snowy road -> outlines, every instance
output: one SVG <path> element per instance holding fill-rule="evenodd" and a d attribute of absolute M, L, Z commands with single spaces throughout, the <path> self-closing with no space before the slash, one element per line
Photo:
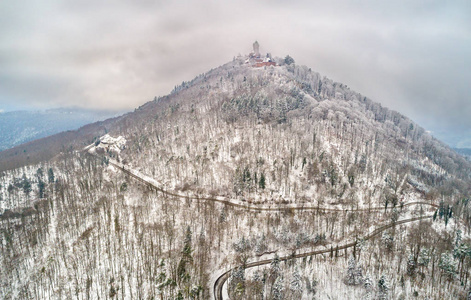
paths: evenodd
<path fill-rule="evenodd" d="M 394 207 L 375 207 L 351 209 L 328 208 L 316 206 L 294 205 L 278 205 L 275 207 L 252 205 L 243 203 L 237 200 L 220 197 L 203 197 L 182 195 L 177 193 L 168 191 L 158 185 L 157 181 L 143 174 L 136 170 L 131 169 L 122 164 L 110 159 L 109 164 L 113 166 L 151 188 L 170 196 L 192 200 L 203 201 L 210 201 L 222 203 L 232 207 L 241 208 L 254 211 L 272 211 L 297 210 L 302 211 L 313 210 L 321 212 L 365 212 L 392 209 Z M 354 241 L 329 249 L 317 250 L 278 258 L 282 261 L 327 253 L 354 247 L 358 241 Z M 367 240 L 392 227 L 398 225 L 417 221 L 425 219 L 432 218 L 432 215 L 424 216 L 406 219 L 378 227 L 370 233 L 364 236 L 363 239 Z M 213 288 L 213 292 L 212 299 L 219 300 L 223 300 L 223 289 L 225 284 L 231 273 L 238 266 L 221 274 L 215 281 Z M 403 203 L 400 207 L 405 207 L 415 205 L 425 205 L 438 208 L 438 205 L 428 202 L 420 201 Z M 265 259 L 265 260 L 248 263 L 245 267 L 246 269 L 271 263 L 272 259 Z M 98 155 L 89 153 L 92 155 L 99 158 Z"/>
<path fill-rule="evenodd" d="M 211 201 L 221 203 L 229 206 L 252 211 L 284 211 L 288 210 L 295 211 L 304 211 L 333 212 L 367 212 L 383 210 L 390 210 L 396 208 L 402 208 L 415 205 L 424 205 L 438 208 L 438 205 L 429 202 L 421 201 L 417 201 L 405 203 L 400 206 L 378 207 L 367 207 L 351 209 L 352 208 L 331 208 L 318 206 L 311 206 L 303 204 L 277 204 L 273 206 L 270 206 L 246 203 L 236 199 L 231 199 L 220 196 L 211 197 L 205 196 L 192 196 L 179 194 L 175 192 L 167 190 L 160 186 L 156 180 L 147 176 L 136 170 L 130 168 L 122 164 L 110 159 L 109 164 L 117 168 L 121 171 L 129 175 L 144 184 L 166 195 L 184 199 L 200 201 Z M 98 157 L 95 153 L 91 155 Z"/>
<path fill-rule="evenodd" d="M 280 256 L 280 261 L 285 261 L 291 259 L 296 259 L 311 256 L 328 253 L 334 251 L 342 250 L 353 247 L 357 244 L 357 240 L 334 248 L 314 251 L 281 257 Z M 218 277 L 215 282 L 213 288 L 213 299 L 218 300 L 223 300 L 223 288 L 231 273 L 235 269 L 240 268 L 237 266 L 225 272 Z M 403 220 L 399 221 L 379 227 L 370 233 L 363 237 L 364 240 L 368 240 L 386 230 L 397 225 L 413 222 L 425 219 L 431 218 L 434 216 L 420 216 L 422 217 L 417 217 Z M 263 265 L 270 264 L 274 259 L 267 259 L 265 260 L 259 261 L 246 264 L 245 269 Z"/>

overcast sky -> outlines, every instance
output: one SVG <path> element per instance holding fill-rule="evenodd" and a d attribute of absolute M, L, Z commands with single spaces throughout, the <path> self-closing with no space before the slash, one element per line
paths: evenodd
<path fill-rule="evenodd" d="M 259 40 L 261 52 L 270 52 L 276 56 L 291 55 L 295 60 L 336 81 L 346 84 L 353 89 L 390 108 L 403 113 L 452 146 L 471 147 L 471 1 L 376 1 L 311 1 L 177 1 L 122 1 L 0 0 L 0 110 L 37 109 L 68 106 L 104 109 L 131 110 L 156 96 L 168 94 L 175 85 L 229 61 L 236 55 L 249 53 L 254 41 Z"/>

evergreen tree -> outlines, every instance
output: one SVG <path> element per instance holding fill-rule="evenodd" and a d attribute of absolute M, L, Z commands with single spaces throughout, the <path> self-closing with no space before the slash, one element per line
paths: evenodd
<path fill-rule="evenodd" d="M 238 299 L 242 298 L 245 292 L 245 270 L 243 266 L 241 266 L 232 271 L 230 280 L 229 285 L 229 289 L 233 292 L 233 296 Z"/>
<path fill-rule="evenodd" d="M 452 254 L 450 252 L 446 252 L 441 255 L 439 263 L 439 267 L 442 271 L 448 278 L 449 280 L 453 279 L 456 273 L 456 270 L 457 266 Z"/>
<path fill-rule="evenodd" d="M 279 300 L 284 299 L 284 283 L 283 276 L 279 276 L 275 281 L 272 294 L 274 300 Z"/>
<path fill-rule="evenodd" d="M 44 176 L 42 175 L 44 175 L 43 170 L 42 168 L 38 168 L 36 174 L 39 180 L 40 179 Z"/>
<path fill-rule="evenodd" d="M 381 238 L 382 243 L 383 243 L 388 251 L 391 251 L 393 249 L 394 243 L 394 239 L 389 233 L 385 232 L 384 232 Z"/>
<path fill-rule="evenodd" d="M 388 283 L 385 276 L 383 274 L 380 278 L 380 279 L 378 282 L 378 298 L 382 300 L 388 298 L 388 294 L 389 288 Z"/>
<path fill-rule="evenodd" d="M 293 295 L 297 296 L 301 297 L 303 292 L 301 277 L 297 268 L 296 268 L 292 275 L 292 279 L 290 285 L 290 290 L 295 294 Z"/>
<path fill-rule="evenodd" d="M 285 64 L 290 65 L 295 63 L 295 61 L 291 56 L 287 55 L 284 60 Z"/>
<path fill-rule="evenodd" d="M 357 265 L 355 258 L 351 256 L 348 262 L 348 264 L 347 275 L 345 279 L 345 283 L 348 285 L 356 285 L 361 284 L 363 277 L 361 267 Z"/>
<path fill-rule="evenodd" d="M 355 276 L 356 262 L 353 256 L 349 258 L 348 265 L 346 281 L 346 284 L 351 285 L 355 285 Z"/>
<path fill-rule="evenodd" d="M 15 191 L 15 186 L 10 183 L 8 186 L 7 190 L 9 194 L 13 193 L 14 189 Z"/>
<path fill-rule="evenodd" d="M 227 214 L 225 209 L 223 208 L 221 211 L 219 218 L 219 222 L 222 223 L 224 223 L 225 222 L 227 218 Z"/>
<path fill-rule="evenodd" d="M 41 179 L 38 179 L 38 197 L 41 198 L 39 199 L 44 198 L 45 184 Z"/>
<path fill-rule="evenodd" d="M 461 230 L 457 230 L 456 235 L 453 252 L 453 257 L 459 260 L 462 260 L 470 250 L 466 244 L 464 243 L 462 243 L 462 236 L 461 238 L 462 233 Z"/>
<path fill-rule="evenodd" d="M 50 183 L 54 183 L 55 179 L 54 172 L 52 168 L 49 168 L 48 171 L 48 182 Z"/>
<path fill-rule="evenodd" d="M 313 293 L 311 294 L 315 295 L 317 291 L 317 288 L 318 282 L 314 276 L 312 279 L 312 281 L 310 281 L 307 277 L 303 278 L 305 279 L 306 288 L 308 292 L 309 293 Z"/>
<path fill-rule="evenodd" d="M 187 271 L 187 265 L 193 263 L 193 259 L 191 255 L 192 251 L 191 242 L 191 231 L 189 225 L 186 230 L 186 232 L 184 242 L 184 246 L 182 252 L 182 256 L 178 265 L 177 270 L 177 280 L 180 282 L 186 282 L 188 281 L 190 276 L 188 272 Z"/>
<path fill-rule="evenodd" d="M 363 298 L 364 300 L 368 300 L 372 299 L 373 285 L 373 280 L 372 282 L 371 277 L 368 272 L 365 277 L 364 283 L 363 285 L 366 291 L 366 293 L 364 297 Z"/>
<path fill-rule="evenodd" d="M 32 190 L 32 187 L 30 182 L 28 178 L 27 178 L 25 174 L 23 174 L 23 181 L 22 186 L 23 184 L 23 190 L 26 195 L 29 195 Z"/>
<path fill-rule="evenodd" d="M 256 254 L 262 254 L 266 249 L 267 245 L 266 240 L 266 238 L 263 232 L 262 235 L 262 236 L 257 239 L 255 243 L 254 249 Z"/>
<path fill-rule="evenodd" d="M 407 274 L 410 276 L 415 276 L 416 270 L 416 263 L 414 259 L 413 255 L 410 255 L 407 261 Z"/>
<path fill-rule="evenodd" d="M 251 180 L 251 175 L 250 171 L 248 167 L 245 167 L 243 173 L 243 182 L 246 183 L 250 182 Z"/>
<path fill-rule="evenodd" d="M 265 189 L 266 183 L 266 179 L 264 173 L 261 173 L 259 182 L 259 186 L 261 189 Z"/>
<path fill-rule="evenodd" d="M 364 281 L 364 287 L 367 291 L 371 291 L 373 286 L 373 282 L 372 282 L 371 277 L 368 272 L 367 274 Z"/>
<path fill-rule="evenodd" d="M 426 248 L 422 248 L 419 254 L 417 262 L 419 266 L 423 266 L 427 267 L 431 259 L 431 255 L 430 250 Z"/>
<path fill-rule="evenodd" d="M 277 254 L 276 253 L 275 257 L 270 264 L 270 272 L 275 275 L 278 275 L 280 273 L 281 269 L 280 264 L 280 260 Z"/>

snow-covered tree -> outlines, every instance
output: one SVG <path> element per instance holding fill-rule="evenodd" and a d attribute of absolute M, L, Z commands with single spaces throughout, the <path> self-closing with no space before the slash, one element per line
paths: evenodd
<path fill-rule="evenodd" d="M 419 266 L 422 266 L 427 267 L 431 259 L 431 253 L 430 249 L 424 248 L 422 248 L 419 254 L 417 262 Z"/>
<path fill-rule="evenodd" d="M 384 232 L 381 238 L 381 241 L 388 251 L 391 251 L 393 248 L 394 244 L 394 240 L 393 236 L 391 236 L 388 232 Z"/>
<path fill-rule="evenodd" d="M 345 279 L 345 283 L 348 285 L 357 285 L 362 283 L 363 279 L 362 271 L 361 266 L 357 266 L 357 262 L 353 256 L 352 255 L 348 261 L 348 265 L 347 274 Z"/>
<path fill-rule="evenodd" d="M 250 244 L 248 240 L 243 236 L 242 238 L 237 241 L 237 242 L 233 244 L 233 247 L 236 252 L 244 252 L 250 249 Z"/>
<path fill-rule="evenodd" d="M 48 171 L 48 183 L 54 183 L 55 179 L 54 172 L 52 168 L 49 168 Z"/>
<path fill-rule="evenodd" d="M 373 282 L 369 273 L 367 273 L 364 280 L 363 286 L 366 292 L 364 297 L 363 298 L 364 300 L 368 300 L 372 299 L 373 295 Z"/>
<path fill-rule="evenodd" d="M 414 276 L 416 272 L 416 269 L 417 265 L 414 259 L 414 257 L 413 255 L 409 255 L 409 257 L 407 261 L 407 274 L 410 276 Z"/>
<path fill-rule="evenodd" d="M 462 234 L 461 230 L 457 230 L 454 244 L 453 253 L 454 258 L 461 260 L 468 252 L 469 251 L 468 247 L 469 246 L 464 243 L 462 243 Z"/>
<path fill-rule="evenodd" d="M 279 300 L 284 299 L 284 280 L 283 276 L 278 276 L 274 283 L 272 292 L 272 296 L 274 300 Z"/>
<path fill-rule="evenodd" d="M 177 269 L 177 280 L 176 280 L 180 287 L 186 291 L 189 290 L 189 286 L 191 277 L 191 273 L 189 269 L 193 262 L 192 251 L 193 253 L 192 244 L 192 233 L 189 226 L 188 226 L 185 232 L 184 245 L 181 254 L 181 258 L 178 264 Z M 118 227 L 119 229 L 119 224 Z"/>
<path fill-rule="evenodd" d="M 241 266 L 237 268 L 232 271 L 229 283 L 229 288 L 230 292 L 235 298 L 240 299 L 242 298 L 245 292 L 245 268 Z"/>
<path fill-rule="evenodd" d="M 303 291 L 302 283 L 300 274 L 298 269 L 296 268 L 293 273 L 292 276 L 290 284 L 290 289 L 294 295 L 299 297 L 302 295 Z"/>
<path fill-rule="evenodd" d="M 373 282 L 369 273 L 367 273 L 365 277 L 364 283 L 363 285 L 365 289 L 365 290 L 370 291 L 373 289 Z"/>
<path fill-rule="evenodd" d="M 389 285 L 385 276 L 386 275 L 382 275 L 379 280 L 378 283 L 378 298 L 381 300 L 383 300 L 388 299 Z"/>
<path fill-rule="evenodd" d="M 255 240 L 255 243 L 254 250 L 256 254 L 261 254 L 266 250 L 267 246 L 266 242 L 266 238 L 264 234 L 263 234 Z"/>
<path fill-rule="evenodd" d="M 453 279 L 456 273 L 457 265 L 452 254 L 449 252 L 445 252 L 441 255 L 439 263 L 439 267 L 449 280 Z"/>
<path fill-rule="evenodd" d="M 270 264 L 270 273 L 276 276 L 280 273 L 281 269 L 279 256 L 276 254 L 274 258 Z"/>
<path fill-rule="evenodd" d="M 312 277 L 312 280 L 308 280 L 310 279 L 306 277 L 304 279 L 308 293 L 310 293 L 314 295 L 317 293 L 317 289 L 318 281 L 315 277 Z"/>
<path fill-rule="evenodd" d="M 284 60 L 285 64 L 290 65 L 295 63 L 295 61 L 291 56 L 287 55 Z"/>

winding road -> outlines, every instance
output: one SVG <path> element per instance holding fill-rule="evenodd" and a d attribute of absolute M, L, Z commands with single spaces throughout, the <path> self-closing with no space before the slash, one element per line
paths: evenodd
<path fill-rule="evenodd" d="M 365 240 L 371 239 L 371 238 L 388 229 L 397 225 L 418 221 L 420 220 L 432 218 L 432 216 L 422 216 L 398 221 L 377 228 L 362 238 Z M 213 291 L 214 299 L 219 300 L 223 300 L 223 287 L 230 275 L 232 271 L 240 267 L 238 266 L 225 272 L 218 277 L 215 282 L 213 287 Z M 282 261 L 300 258 L 322 254 L 328 253 L 332 251 L 332 249 L 322 249 L 324 250 L 319 250 L 302 253 L 282 257 L 278 258 Z M 245 269 L 263 265 L 269 264 L 274 260 L 270 259 L 259 261 L 246 264 Z M 355 241 L 342 245 L 334 247 L 336 251 L 354 247 L 358 241 Z"/>
<path fill-rule="evenodd" d="M 392 209 L 395 207 L 377 207 L 350 209 L 327 208 L 316 206 L 300 206 L 284 205 L 273 207 L 259 206 L 239 203 L 237 200 L 232 200 L 221 197 L 193 197 L 188 195 L 184 195 L 168 191 L 158 185 L 152 180 L 143 174 L 126 166 L 110 159 L 109 164 L 117 168 L 131 177 L 153 189 L 158 191 L 166 195 L 190 200 L 205 201 L 211 201 L 221 203 L 233 207 L 254 211 L 278 211 L 293 210 L 300 211 L 313 210 L 321 212 L 366 212 L 383 210 L 388 209 Z M 363 237 L 365 241 L 392 227 L 403 224 L 422 220 L 432 218 L 431 215 L 417 217 L 401 220 L 385 225 L 379 227 Z M 213 299 L 218 300 L 223 300 L 223 288 L 231 273 L 237 266 L 221 274 L 216 280 L 213 286 Z M 328 253 L 332 251 L 332 249 L 316 250 L 278 258 L 282 261 L 290 259 L 294 259 Z M 438 208 L 438 205 L 429 202 L 421 201 L 403 203 L 400 207 L 405 207 L 415 205 L 425 205 Z M 246 269 L 271 263 L 272 259 L 267 259 L 259 261 L 253 262 L 244 265 Z M 334 247 L 336 251 L 354 247 L 357 241 Z M 101 156 L 86 151 L 97 159 Z"/>
<path fill-rule="evenodd" d="M 145 177 L 148 177 L 139 173 L 141 172 L 129 168 L 110 159 L 109 164 L 113 166 L 151 188 L 169 196 L 184 199 L 202 201 L 211 201 L 224 204 L 231 207 L 240 208 L 252 211 L 284 211 L 288 210 L 297 211 L 313 211 L 313 210 L 321 212 L 366 212 L 384 210 L 388 210 L 396 208 L 418 205 L 424 205 L 438 208 L 438 205 L 429 202 L 421 201 L 417 201 L 405 203 L 400 206 L 377 207 L 359 208 L 352 209 L 350 208 L 341 209 L 337 208 L 329 208 L 318 206 L 301 205 L 279 204 L 275 207 L 270 207 L 247 203 L 248 204 L 241 203 L 237 200 L 220 197 L 213 197 L 195 196 L 183 195 L 175 192 L 171 192 L 166 190 Z M 96 157 L 100 157 L 99 156 L 91 154 Z"/>

